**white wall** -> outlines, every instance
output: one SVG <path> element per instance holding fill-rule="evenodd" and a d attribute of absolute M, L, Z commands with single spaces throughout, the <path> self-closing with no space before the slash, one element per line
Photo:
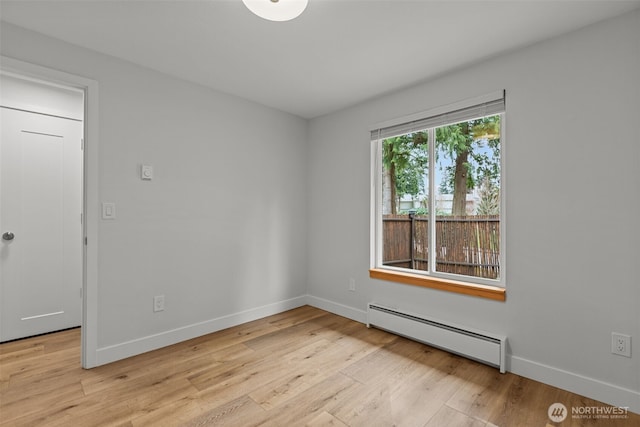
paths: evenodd
<path fill-rule="evenodd" d="M 640 107 L 640 10 L 625 16 L 505 55 L 432 81 L 310 122 L 309 167 L 309 291 L 318 305 L 363 321 L 366 302 L 373 301 L 509 336 L 510 370 L 640 412 L 640 227 L 636 226 L 640 204 L 640 148 L 638 126 Z M 438 291 L 369 279 L 369 130 L 374 124 L 504 88 L 506 92 L 506 201 L 507 255 L 506 276 L 507 301 L 503 303 Z M 633 335 L 635 345 L 632 359 L 610 354 L 611 331 Z M 347 291 L 348 278 L 356 278 L 356 293 Z M 622 201 L 613 208 L 608 200 Z"/>
<path fill-rule="evenodd" d="M 3 23 L 1 37 L 1 54 L 99 81 L 99 200 L 117 203 L 117 219 L 99 223 L 98 338 L 99 364 L 304 303 L 306 292 L 306 120 L 182 81 Z M 138 169 L 141 163 L 154 165 L 154 180 L 140 181 Z M 153 314 L 152 297 L 165 294 L 166 311 Z"/>

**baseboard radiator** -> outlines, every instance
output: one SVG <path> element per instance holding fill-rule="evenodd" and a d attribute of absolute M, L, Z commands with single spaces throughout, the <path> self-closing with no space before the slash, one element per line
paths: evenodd
<path fill-rule="evenodd" d="M 454 353 L 498 368 L 501 373 L 505 373 L 506 349 L 506 337 L 497 335 L 431 319 L 373 303 L 369 303 L 367 313 L 367 327 L 374 327 Z"/>

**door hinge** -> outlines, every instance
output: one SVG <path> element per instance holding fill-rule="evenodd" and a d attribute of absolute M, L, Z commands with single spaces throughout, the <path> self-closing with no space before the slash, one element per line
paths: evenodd
<path fill-rule="evenodd" d="M 87 237 L 85 237 L 84 240 L 84 244 L 87 245 L 88 239 L 87 241 Z"/>
<path fill-rule="evenodd" d="M 84 139 L 81 139 L 81 145 L 80 143 L 81 147 L 81 150 L 84 150 Z"/>
<path fill-rule="evenodd" d="M 83 213 L 81 213 L 80 216 L 80 221 L 82 225 L 83 223 Z"/>

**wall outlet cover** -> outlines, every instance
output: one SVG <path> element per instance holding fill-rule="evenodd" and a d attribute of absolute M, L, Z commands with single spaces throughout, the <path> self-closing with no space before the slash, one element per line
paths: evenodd
<path fill-rule="evenodd" d="M 611 353 L 631 358 L 631 336 L 624 334 L 612 332 L 611 336 L 612 340 L 611 345 Z"/>

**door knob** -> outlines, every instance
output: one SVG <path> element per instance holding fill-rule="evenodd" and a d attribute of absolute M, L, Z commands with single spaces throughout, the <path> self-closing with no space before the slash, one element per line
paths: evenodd
<path fill-rule="evenodd" d="M 10 241 L 14 239 L 15 236 L 14 233 L 10 232 L 5 232 L 4 234 L 3 232 L 2 239 L 5 240 Z"/>

